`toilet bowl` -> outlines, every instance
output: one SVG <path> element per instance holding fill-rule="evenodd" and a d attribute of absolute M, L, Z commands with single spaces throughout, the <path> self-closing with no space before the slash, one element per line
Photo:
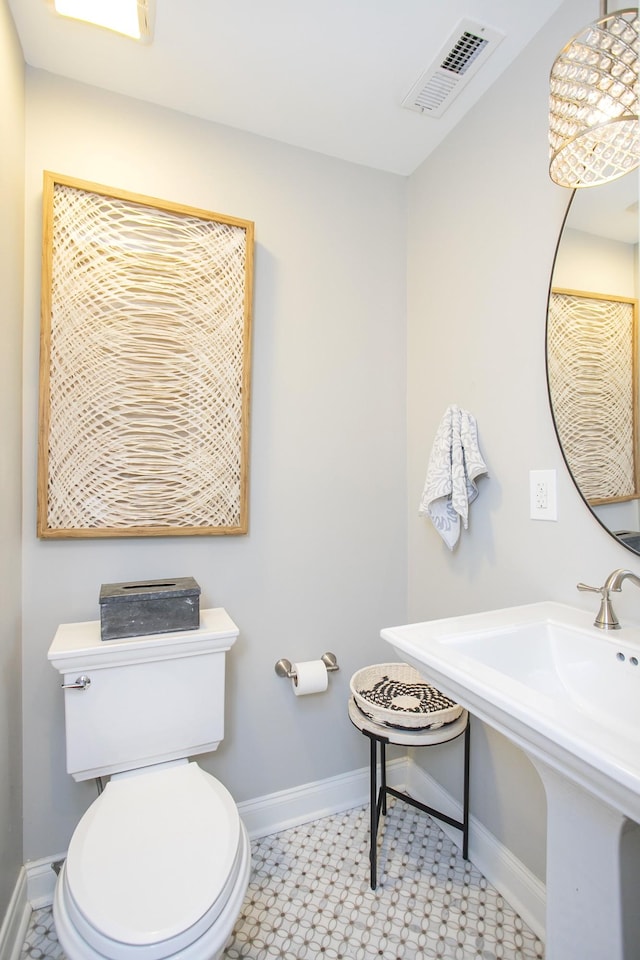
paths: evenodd
<path fill-rule="evenodd" d="M 53 912 L 59 940 L 69 960 L 134 960 L 214 960 L 220 956 L 238 918 L 249 880 L 250 850 L 247 835 L 232 797 L 223 785 L 193 762 L 179 760 L 115 775 L 83 816 L 72 837 L 67 856 L 56 885 Z"/>

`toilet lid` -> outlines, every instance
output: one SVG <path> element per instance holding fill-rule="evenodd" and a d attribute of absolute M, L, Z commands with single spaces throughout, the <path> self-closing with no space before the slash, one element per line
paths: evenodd
<path fill-rule="evenodd" d="M 90 925 L 105 936 L 124 944 L 149 945 L 180 935 L 211 910 L 232 873 L 240 842 L 240 823 L 236 805 L 225 787 L 193 762 L 156 768 L 111 780 L 81 820 L 71 840 L 66 863 L 67 883 L 76 905 Z"/>

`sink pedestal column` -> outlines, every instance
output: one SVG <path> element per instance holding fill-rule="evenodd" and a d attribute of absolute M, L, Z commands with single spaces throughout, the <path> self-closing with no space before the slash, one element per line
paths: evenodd
<path fill-rule="evenodd" d="M 571 957 L 587 960 L 625 960 L 620 869 L 620 838 L 626 817 L 536 758 L 531 758 L 544 783 L 547 801 L 546 947 L 545 960 L 566 960 Z"/>

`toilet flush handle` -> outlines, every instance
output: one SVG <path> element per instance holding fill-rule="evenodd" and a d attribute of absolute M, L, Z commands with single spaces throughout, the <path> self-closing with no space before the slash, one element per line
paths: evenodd
<path fill-rule="evenodd" d="M 75 683 L 64 684 L 66 683 L 61 684 L 62 689 L 79 689 L 84 690 L 88 689 L 91 684 L 91 678 L 85 675 L 80 675 L 82 676 L 77 677 Z"/>

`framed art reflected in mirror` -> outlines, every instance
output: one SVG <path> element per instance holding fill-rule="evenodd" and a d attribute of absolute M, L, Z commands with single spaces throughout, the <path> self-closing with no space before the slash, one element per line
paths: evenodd
<path fill-rule="evenodd" d="M 43 249 L 38 468 L 38 536 L 43 538 L 242 534 L 247 532 L 248 453 L 253 222 L 46 172 L 43 193 Z"/>
<path fill-rule="evenodd" d="M 560 442 L 571 473 L 583 496 L 590 506 L 636 499 L 640 495 L 638 472 L 637 305 L 636 299 L 574 290 L 552 289 L 549 301 L 547 336 L 548 381 L 553 413 Z"/>

